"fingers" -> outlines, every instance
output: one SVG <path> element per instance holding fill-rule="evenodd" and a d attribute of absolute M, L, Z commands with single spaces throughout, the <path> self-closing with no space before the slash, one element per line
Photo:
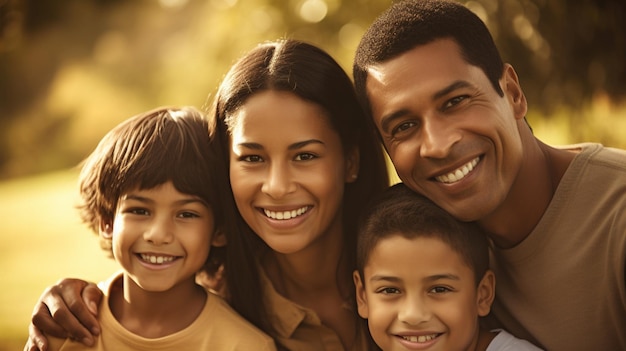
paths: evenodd
<path fill-rule="evenodd" d="M 94 336 L 99 334 L 99 324 L 96 318 L 89 309 L 83 300 L 82 291 L 89 283 L 76 279 L 64 279 L 55 285 L 45 290 L 38 303 L 33 314 L 32 322 L 36 328 L 32 330 L 39 329 L 39 333 L 31 331 L 28 331 L 35 335 L 30 335 L 37 343 L 46 342 L 41 331 L 57 337 L 70 337 L 88 346 L 94 345 Z M 92 284 L 91 290 L 87 296 L 96 296 L 97 294 L 94 290 L 95 285 Z M 92 308 L 96 307 L 102 297 L 100 296 L 94 304 Z"/>
<path fill-rule="evenodd" d="M 23 351 L 47 351 L 47 340 L 41 331 L 32 323 L 30 323 L 29 328 L 29 336 L 26 344 Z"/>
<path fill-rule="evenodd" d="M 96 317 L 98 316 L 98 307 L 103 297 L 102 291 L 98 288 L 96 284 L 90 283 L 83 289 L 82 296 L 83 302 L 86 304 L 90 312 Z M 98 332 L 93 334 L 99 334 L 99 330 Z"/>

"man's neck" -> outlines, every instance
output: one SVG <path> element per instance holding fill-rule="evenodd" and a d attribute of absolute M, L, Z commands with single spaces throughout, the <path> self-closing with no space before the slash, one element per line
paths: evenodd
<path fill-rule="evenodd" d="M 542 142 L 531 135 L 522 136 L 525 149 L 522 165 L 515 181 L 512 186 L 506 199 L 493 213 L 478 221 L 480 225 L 490 236 L 498 247 L 507 248 L 515 246 L 525 239 L 535 228 L 545 213 L 567 168 L 575 156 L 576 152 L 554 148 Z"/>

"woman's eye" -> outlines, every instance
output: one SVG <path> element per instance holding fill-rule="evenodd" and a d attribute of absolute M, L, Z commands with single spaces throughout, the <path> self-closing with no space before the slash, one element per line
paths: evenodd
<path fill-rule="evenodd" d="M 179 217 L 184 218 L 195 218 L 199 217 L 199 215 L 193 212 L 190 212 L 186 211 L 179 214 Z"/>
<path fill-rule="evenodd" d="M 296 161 L 302 161 L 311 160 L 317 157 L 316 156 L 316 155 L 309 153 L 299 153 L 295 158 Z"/>
<path fill-rule="evenodd" d="M 247 156 L 243 156 L 239 159 L 246 162 L 262 162 L 263 160 L 261 156 L 257 155 L 249 155 Z"/>
<path fill-rule="evenodd" d="M 406 121 L 408 122 L 404 122 L 395 127 L 392 131 L 392 135 L 403 132 L 415 126 L 416 124 L 416 122 L 412 121 Z"/>

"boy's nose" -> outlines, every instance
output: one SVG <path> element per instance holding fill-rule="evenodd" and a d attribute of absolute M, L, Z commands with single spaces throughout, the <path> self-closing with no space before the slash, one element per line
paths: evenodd
<path fill-rule="evenodd" d="M 423 299 L 418 297 L 413 296 L 411 297 L 407 297 L 402 305 L 398 314 L 398 320 L 403 323 L 410 325 L 418 325 L 422 323 L 431 319 L 432 314 L 428 305 Z"/>
<path fill-rule="evenodd" d="M 174 226 L 168 221 L 161 220 L 157 221 L 155 220 L 151 226 L 145 230 L 144 235 L 144 240 L 157 246 L 171 243 L 173 241 L 174 233 L 173 235 Z"/>

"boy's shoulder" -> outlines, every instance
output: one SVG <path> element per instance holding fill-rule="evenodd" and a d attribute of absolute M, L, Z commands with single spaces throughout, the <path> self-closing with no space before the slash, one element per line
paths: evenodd
<path fill-rule="evenodd" d="M 504 330 L 500 329 L 496 329 L 491 332 L 497 332 L 496 336 L 489 345 L 485 351 L 543 351 L 531 343 L 529 341 L 517 338 L 511 334 Z"/>
<path fill-rule="evenodd" d="M 217 344 L 224 345 L 229 344 L 234 346 L 233 350 L 275 350 L 274 342 L 272 338 L 259 329 L 239 314 L 221 297 L 211 292 L 207 292 L 207 301 L 204 309 L 194 324 L 198 324 L 203 325 L 203 329 L 207 339 L 212 343 L 217 342 Z"/>

